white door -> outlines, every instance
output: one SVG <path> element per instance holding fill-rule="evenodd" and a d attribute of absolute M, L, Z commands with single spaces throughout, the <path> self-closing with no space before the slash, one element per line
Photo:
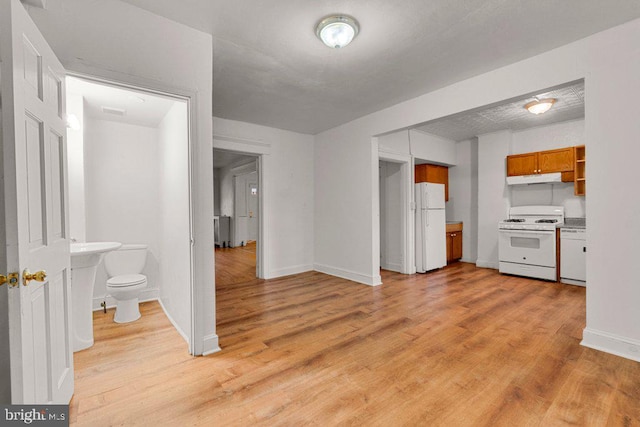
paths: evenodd
<path fill-rule="evenodd" d="M 248 175 L 246 195 L 248 199 L 247 206 L 248 204 L 248 233 L 247 240 L 253 241 L 257 241 L 258 235 L 258 221 L 259 213 L 257 171 Z"/>
<path fill-rule="evenodd" d="M 0 0 L 0 43 L 2 118 L 2 149 L 4 177 L 4 221 L 6 229 L 6 265 L 9 272 L 20 272 L 20 278 L 16 286 L 8 286 L 8 319 L 10 334 L 11 393 L 14 404 L 68 403 L 73 393 L 73 360 L 71 346 L 69 244 L 68 237 L 66 139 L 64 100 L 64 69 L 18 0 Z M 24 271 L 46 271 L 46 276 L 30 281 L 24 278 Z"/>
<path fill-rule="evenodd" d="M 248 224 L 249 214 L 247 195 L 247 175 L 234 176 L 234 229 L 233 246 L 236 247 L 246 243 L 248 235 Z"/>

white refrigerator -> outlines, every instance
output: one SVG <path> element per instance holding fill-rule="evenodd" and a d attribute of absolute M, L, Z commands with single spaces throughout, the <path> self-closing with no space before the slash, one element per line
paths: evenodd
<path fill-rule="evenodd" d="M 415 242 L 416 268 L 417 272 L 421 273 L 446 266 L 446 229 L 444 184 L 426 183 L 415 184 L 416 222 L 415 230 L 416 236 Z"/>

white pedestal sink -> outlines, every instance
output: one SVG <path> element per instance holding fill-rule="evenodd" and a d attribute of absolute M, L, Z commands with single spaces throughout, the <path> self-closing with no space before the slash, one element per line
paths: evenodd
<path fill-rule="evenodd" d="M 73 352 L 79 351 L 90 347 L 94 344 L 93 331 L 92 301 L 97 268 L 105 253 L 121 248 L 122 244 L 118 242 L 90 242 L 88 243 L 71 243 L 70 247 L 71 263 L 71 279 L 73 330 Z"/>

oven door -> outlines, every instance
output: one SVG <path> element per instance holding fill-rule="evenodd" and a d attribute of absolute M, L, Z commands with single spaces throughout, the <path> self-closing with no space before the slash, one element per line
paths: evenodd
<path fill-rule="evenodd" d="M 556 240 L 555 231 L 521 230 L 505 230 L 501 229 L 499 232 L 499 260 L 502 262 L 507 262 L 550 267 L 556 267 Z"/>

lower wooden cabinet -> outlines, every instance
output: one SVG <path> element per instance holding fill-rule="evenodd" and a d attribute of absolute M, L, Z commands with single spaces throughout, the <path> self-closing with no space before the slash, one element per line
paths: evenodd
<path fill-rule="evenodd" d="M 463 252 L 462 227 L 462 223 L 458 223 L 454 224 L 447 224 L 446 240 L 447 248 L 447 263 L 455 262 L 462 258 Z"/>

